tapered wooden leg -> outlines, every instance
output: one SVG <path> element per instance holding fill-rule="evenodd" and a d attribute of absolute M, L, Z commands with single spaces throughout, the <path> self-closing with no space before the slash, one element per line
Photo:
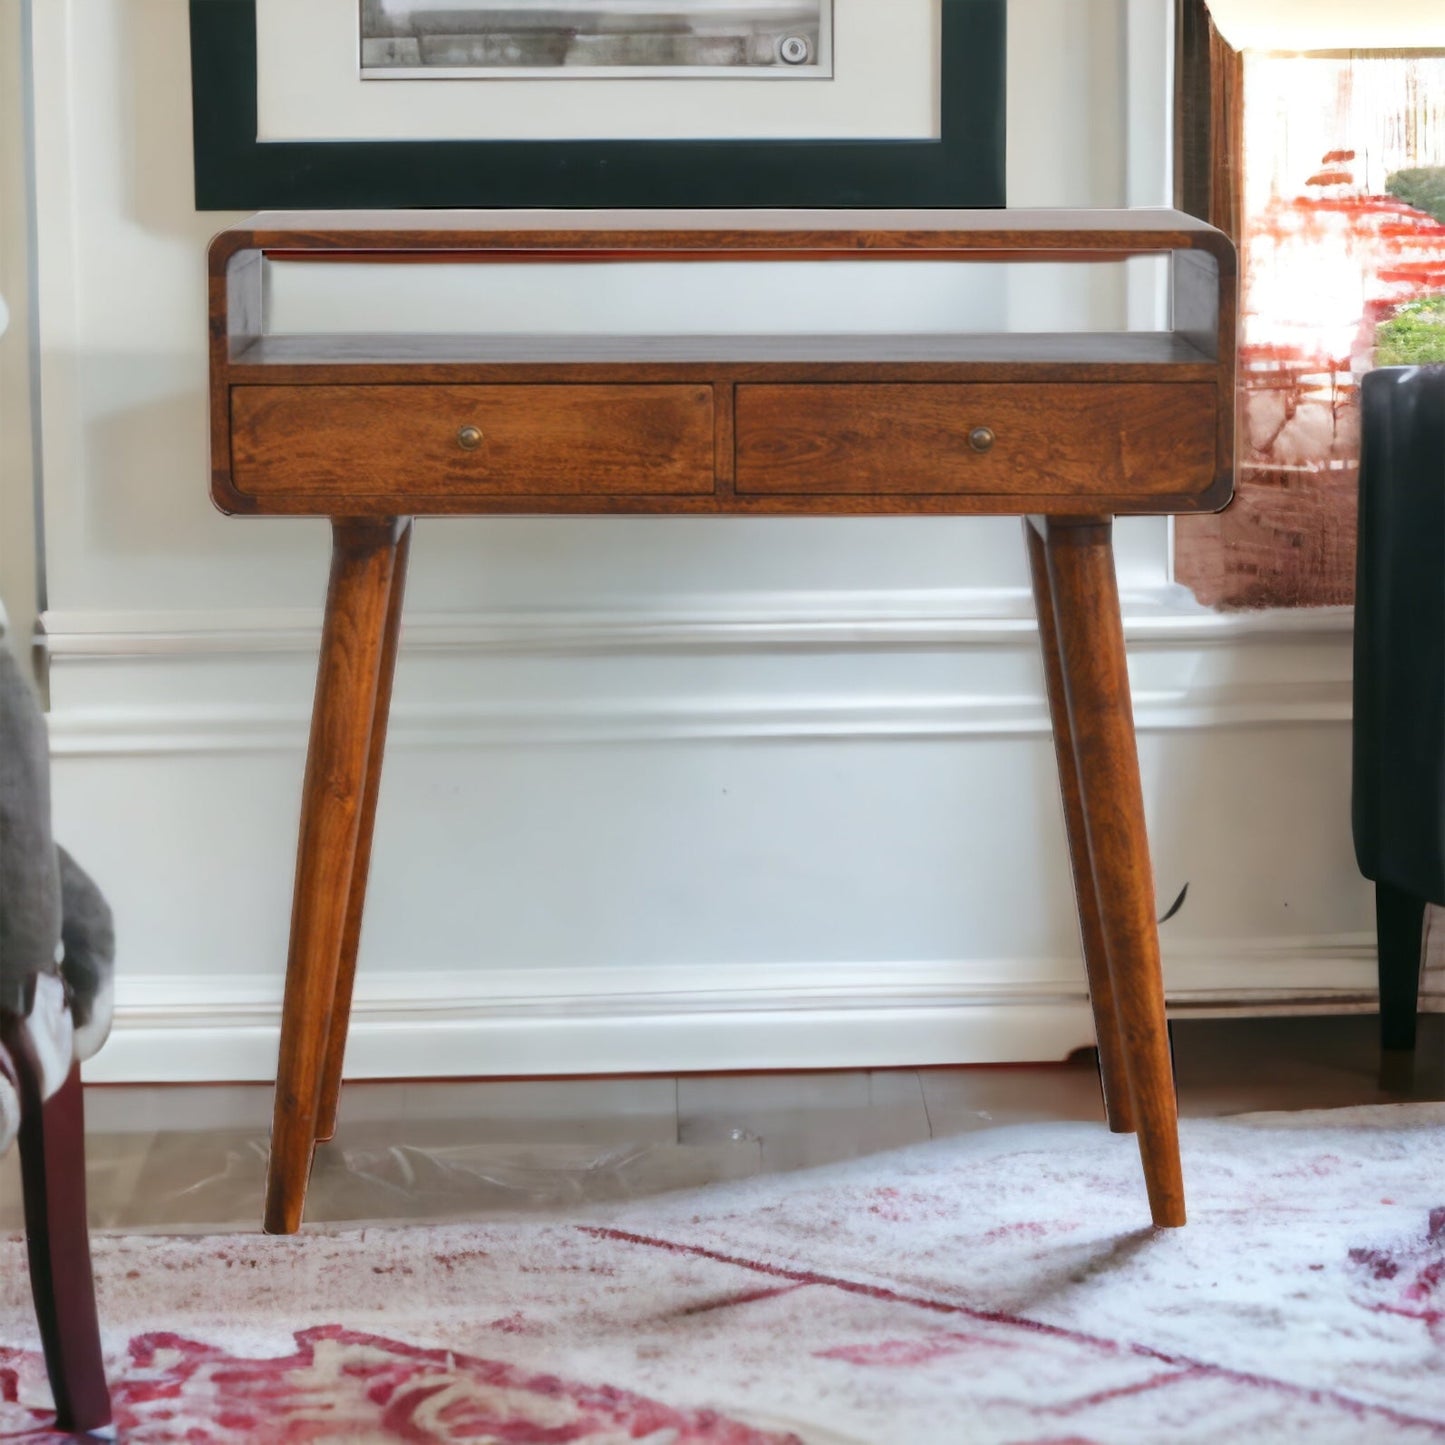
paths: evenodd
<path fill-rule="evenodd" d="M 0 1029 L 13 1067 L 21 1111 L 19 1143 L 24 1211 L 31 1285 L 45 1360 L 57 1411 L 56 1430 L 77 1434 L 100 1430 L 111 1423 L 111 1403 L 104 1373 L 89 1246 L 86 1194 L 83 1096 L 78 1065 L 52 1099 L 42 1102 L 39 1067 L 28 1035 L 21 1021 L 7 1017 Z"/>
<path fill-rule="evenodd" d="M 1422 933 L 1426 900 L 1385 882 L 1376 882 L 1376 910 L 1381 1061 L 1381 1083 L 1385 1088 L 1408 1090 L 1413 1079 L 1420 975 L 1422 960 Z"/>
<path fill-rule="evenodd" d="M 1045 528 L 1048 566 L 1085 829 L 1094 873 L 1100 921 L 1121 1034 L 1151 1212 L 1156 1226 L 1178 1226 L 1186 1222 L 1174 1092 L 1152 879 L 1109 519 L 1049 520 Z"/>
<path fill-rule="evenodd" d="M 345 1052 L 369 870 L 373 833 L 390 709 L 412 527 L 409 521 L 399 536 L 388 601 L 370 741 L 358 825 L 357 838 L 321 1086 L 316 1136 L 319 1141 L 331 1140 L 336 1130 Z"/>
<path fill-rule="evenodd" d="M 1040 634 L 1046 685 L 1085 965 L 1095 1023 L 1102 1088 L 1109 1127 L 1116 1132 L 1135 1132 L 1134 1118 L 1087 835 L 1074 744 L 1069 718 L 1045 542 L 1039 529 L 1026 518 L 1024 528 Z"/>
<path fill-rule="evenodd" d="M 398 546 L 408 520 L 334 519 L 332 560 L 305 777 L 264 1224 L 270 1233 L 293 1233 L 299 1228 L 316 1136 L 320 1093 L 350 894 Z"/>

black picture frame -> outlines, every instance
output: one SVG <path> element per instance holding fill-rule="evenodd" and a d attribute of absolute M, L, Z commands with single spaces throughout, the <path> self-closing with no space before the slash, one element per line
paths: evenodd
<path fill-rule="evenodd" d="M 990 208 L 1004 205 L 1006 0 L 942 0 L 940 136 L 936 139 L 790 140 L 259 141 L 257 135 L 257 53 L 255 0 L 189 0 L 196 208 L 200 210 L 403 208 L 658 208 L 663 207 Z"/>

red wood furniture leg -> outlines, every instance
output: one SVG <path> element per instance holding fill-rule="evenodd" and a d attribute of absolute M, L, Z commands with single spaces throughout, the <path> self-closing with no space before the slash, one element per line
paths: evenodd
<path fill-rule="evenodd" d="M 408 520 L 398 540 L 385 619 L 380 666 L 357 838 L 322 1080 L 316 1135 L 318 1142 L 332 1139 L 336 1130 L 346 1045 L 369 871 L 376 810 L 388 724 L 403 605 L 405 583 L 413 526 Z"/>
<path fill-rule="evenodd" d="M 1109 1126 L 1114 1132 L 1133 1133 L 1136 1127 L 1089 845 L 1073 736 L 1070 725 L 1051 580 L 1041 522 L 1025 518 L 1024 527 L 1041 642 L 1046 683 L 1085 966 L 1095 1023 L 1103 1097 Z"/>
<path fill-rule="evenodd" d="M 31 1286 L 48 1374 L 57 1406 L 56 1430 L 82 1434 L 102 1429 L 111 1422 L 111 1404 L 104 1371 L 88 1238 L 83 1096 L 78 1065 L 73 1067 L 64 1085 L 47 1101 L 42 1101 L 39 1066 L 24 1024 L 7 1017 L 0 1027 L 15 1073 L 21 1115 L 19 1141 L 23 1199 Z"/>
<path fill-rule="evenodd" d="M 333 553 L 305 778 L 264 1225 L 270 1233 L 292 1233 L 299 1229 L 315 1142 L 346 924 L 349 916 L 387 630 L 399 553 L 410 519 L 333 519 Z"/>
<path fill-rule="evenodd" d="M 1126 1068 L 1153 1222 L 1163 1227 L 1186 1223 L 1177 1129 L 1177 1107 L 1167 1026 L 1152 877 L 1113 552 L 1111 518 L 1049 518 L 1045 523 L 1045 545 L 1081 803 L 1112 990 L 1117 1007 Z"/>

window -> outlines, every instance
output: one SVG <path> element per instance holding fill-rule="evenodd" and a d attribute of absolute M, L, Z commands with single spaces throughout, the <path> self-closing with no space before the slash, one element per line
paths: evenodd
<path fill-rule="evenodd" d="M 1341 604 L 1352 600 L 1358 451 L 1358 377 L 1377 363 L 1430 355 L 1437 316 L 1445 348 L 1445 54 L 1411 52 L 1245 53 L 1238 71 L 1243 97 L 1235 183 L 1244 274 L 1244 313 L 1241 340 L 1241 452 L 1236 501 L 1225 515 L 1197 527 L 1181 525 L 1177 572 L 1206 602 L 1235 606 Z"/>

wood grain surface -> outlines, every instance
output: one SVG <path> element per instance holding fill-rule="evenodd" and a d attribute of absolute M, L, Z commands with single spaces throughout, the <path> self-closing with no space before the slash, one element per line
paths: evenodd
<path fill-rule="evenodd" d="M 1196 248 L 1216 250 L 1233 264 L 1233 249 L 1211 227 L 1176 210 L 1160 209 L 809 210 L 577 211 L 320 211 L 262 212 L 223 232 L 211 244 L 212 267 L 243 249 L 292 254 L 391 251 L 433 255 L 511 252 L 635 257 L 663 253 L 814 256 L 883 251 L 906 255 L 967 251 L 977 256 L 1019 254 L 1134 254 Z"/>
<path fill-rule="evenodd" d="M 1177 1107 L 1166 1018 L 1155 899 L 1112 544 L 1112 524 L 1107 520 L 1065 522 L 1050 518 L 1045 533 L 1049 576 L 1085 832 L 1148 1196 L 1155 1225 L 1172 1227 L 1185 1224 L 1185 1207 L 1177 1128 Z"/>
<path fill-rule="evenodd" d="M 1101 1081 L 1107 1120 L 1113 1132 L 1135 1132 L 1134 1113 L 1092 858 L 1067 695 L 1045 536 L 1047 521 L 1041 527 L 1026 518 L 1023 528 L 1038 619 L 1045 680 L 1082 947 L 1094 1020 Z"/>
<path fill-rule="evenodd" d="M 376 814 L 388 726 L 403 607 L 405 584 L 414 527 L 409 518 L 400 524 L 387 599 L 380 658 L 353 859 L 319 1094 L 316 1134 L 317 1142 L 330 1140 L 336 1131 L 343 1076 L 345 1053 L 363 921 Z"/>
<path fill-rule="evenodd" d="M 1090 384 L 1003 384 L 748 385 L 737 388 L 737 491 L 742 494 L 945 494 L 951 492 L 1016 496 L 1065 493 L 1083 497 L 1206 492 L 1214 479 L 1215 394 L 1211 385 Z M 981 427 L 995 437 L 986 452 L 974 448 L 969 435 Z"/>
<path fill-rule="evenodd" d="M 332 562 L 305 775 L 264 1222 L 267 1233 L 294 1233 L 300 1226 L 316 1136 L 322 1078 L 329 1045 L 342 942 L 348 914 L 398 544 L 407 520 L 361 521 L 347 518 L 334 521 Z"/>
<path fill-rule="evenodd" d="M 341 511 L 354 499 L 378 496 L 403 499 L 413 490 L 474 502 L 483 511 L 490 496 L 659 495 L 712 492 L 714 469 L 714 426 L 711 388 L 690 385 L 531 386 L 235 386 L 231 394 L 235 486 L 259 500 L 286 494 Z M 469 450 L 458 440 L 466 427 L 480 432 L 479 445 Z"/>
<path fill-rule="evenodd" d="M 632 514 L 843 515 L 1204 512 L 1220 508 L 1232 494 L 1235 254 L 1227 240 L 1203 222 L 1165 209 L 1116 211 L 317 212 L 260 214 L 218 235 L 210 251 L 213 499 L 224 512 L 285 515 Z M 1173 332 L 699 337 L 396 335 L 268 336 L 260 333 L 260 259 L 516 264 L 557 262 L 894 259 L 1110 261 L 1141 254 L 1169 254 L 1179 319 Z M 990 457 L 958 456 L 957 419 L 919 393 L 910 416 L 894 414 L 903 392 L 877 390 L 871 431 L 823 437 L 832 416 L 871 405 L 854 387 L 928 386 L 1118 387 L 1114 415 L 1068 406 L 1066 391 L 999 394 L 1000 444 Z M 500 418 L 470 419 L 488 435 L 485 447 L 468 454 L 453 446 L 462 388 L 526 388 Z M 576 396 L 554 408 L 558 387 L 632 388 L 637 410 Z M 794 388 L 769 392 L 776 407 L 763 415 L 760 388 Z M 911 480 L 886 462 L 908 460 Z M 425 402 L 400 389 L 430 388 Z"/>
<path fill-rule="evenodd" d="M 1236 255 L 1227 237 L 1177 211 L 284 213 L 255 216 L 217 236 L 209 252 L 212 498 L 224 512 L 333 517 L 333 563 L 306 775 L 265 1227 L 278 1232 L 299 1227 L 314 1142 L 334 1127 L 400 611 L 407 517 L 515 513 L 727 515 L 1041 514 L 1031 551 L 1060 774 L 1110 1120 L 1117 1130 L 1136 1126 L 1154 1221 L 1182 1224 L 1184 1209 L 1153 897 L 1111 543 L 1112 514 L 1213 511 L 1230 499 L 1234 468 Z M 1175 318 L 1172 332 L 865 336 L 264 336 L 263 271 L 273 260 L 499 264 L 895 259 L 1109 261 L 1167 253 Z"/>
<path fill-rule="evenodd" d="M 679 368 L 697 368 L 686 380 L 853 380 L 876 375 L 878 366 L 915 368 L 897 380 L 990 380 L 1000 365 L 1028 368 L 1020 380 L 1074 380 L 1081 365 L 1098 381 L 1213 381 L 1218 365 L 1207 349 L 1175 332 L 1088 332 L 1004 333 L 990 332 L 682 335 L 401 333 L 243 335 L 233 344 L 229 367 L 232 384 L 349 382 L 606 381 L 595 369 L 626 365 L 635 380 L 676 379 Z"/>

